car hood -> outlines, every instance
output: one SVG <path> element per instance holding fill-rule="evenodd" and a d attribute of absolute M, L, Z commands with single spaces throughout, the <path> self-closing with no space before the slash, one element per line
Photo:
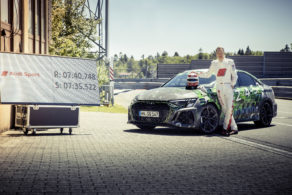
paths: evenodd
<path fill-rule="evenodd" d="M 137 96 L 137 100 L 146 100 L 161 101 L 165 101 L 183 99 L 196 98 L 200 96 L 202 96 L 202 91 L 198 89 L 194 90 L 186 90 L 185 88 L 165 87 L 159 87 L 161 88 L 157 88 L 149 90 L 148 90 L 142 93 Z"/>

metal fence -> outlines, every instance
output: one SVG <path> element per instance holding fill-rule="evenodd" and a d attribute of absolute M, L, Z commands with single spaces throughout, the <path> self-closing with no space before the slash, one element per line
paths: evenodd
<path fill-rule="evenodd" d="M 113 86 L 107 85 L 103 85 L 99 87 L 100 99 L 100 104 L 103 105 L 110 105 L 112 103 L 113 105 Z"/>
<path fill-rule="evenodd" d="M 237 69 L 243 70 L 249 72 L 257 77 L 262 78 L 274 77 L 281 78 L 292 78 L 292 52 L 264 52 L 264 56 L 230 56 L 229 58 L 234 59 Z M 189 64 L 157 64 L 157 78 L 170 78 L 177 74 L 177 73 L 192 69 L 205 69 L 210 67 L 211 60 L 194 60 Z"/>
<path fill-rule="evenodd" d="M 114 70 L 114 74 L 115 78 L 122 79 L 137 79 L 152 78 L 156 78 L 156 66 L 154 67 L 149 66 L 148 68 L 137 69 L 133 68 L 129 69 L 130 68 L 115 68 Z"/>

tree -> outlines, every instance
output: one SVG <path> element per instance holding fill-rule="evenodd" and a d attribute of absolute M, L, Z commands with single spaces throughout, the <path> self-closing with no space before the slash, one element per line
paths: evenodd
<path fill-rule="evenodd" d="M 97 66 L 97 71 L 99 86 L 101 86 L 109 82 L 109 76 L 108 76 L 109 74 L 107 66 L 106 66 L 104 61 L 100 64 L 102 65 Z"/>
<path fill-rule="evenodd" d="M 237 53 L 237 55 L 243 55 L 243 50 L 239 49 Z"/>
<path fill-rule="evenodd" d="M 156 57 L 157 60 L 160 56 L 159 52 L 158 51 L 155 57 Z"/>
<path fill-rule="evenodd" d="M 202 51 L 203 51 L 201 47 L 199 50 L 198 60 L 199 59 L 203 59 L 203 55 Z"/>
<path fill-rule="evenodd" d="M 261 51 L 252 51 L 252 55 L 255 56 L 263 56 L 263 52 Z"/>
<path fill-rule="evenodd" d="M 241 53 L 241 49 L 239 49 L 237 53 L 237 55 L 243 55 Z"/>
<path fill-rule="evenodd" d="M 284 48 L 279 51 L 284 52 L 291 52 L 291 51 L 288 44 L 287 45 L 286 43 L 285 48 Z"/>
<path fill-rule="evenodd" d="M 146 58 L 149 60 L 152 60 L 153 62 L 153 58 L 154 59 L 152 55 L 150 55 Z"/>
<path fill-rule="evenodd" d="M 174 55 L 174 57 L 178 57 L 179 56 L 178 52 L 175 52 Z"/>
<path fill-rule="evenodd" d="M 216 59 L 216 51 L 214 49 L 214 51 L 210 53 L 210 59 Z"/>
<path fill-rule="evenodd" d="M 285 52 L 290 52 L 290 49 L 287 43 L 285 47 Z"/>
<path fill-rule="evenodd" d="M 128 62 L 128 58 L 126 54 L 124 54 L 123 59 L 123 60 L 126 64 Z"/>
<path fill-rule="evenodd" d="M 97 37 L 96 34 L 96 26 L 100 21 L 93 18 L 86 18 L 85 13 L 83 7 L 85 0 L 76 0 L 68 2 L 69 0 L 62 1 L 56 0 L 52 0 L 52 28 L 51 38 L 52 42 L 49 48 L 50 54 L 55 55 L 69 56 L 78 57 L 82 57 L 95 56 L 90 55 L 88 51 L 93 47 L 93 44 Z"/>
<path fill-rule="evenodd" d="M 140 60 L 139 62 L 140 74 L 139 72 L 140 76 L 140 77 L 144 77 L 148 78 L 150 76 L 150 72 L 149 63 L 147 59 L 145 60 Z"/>
<path fill-rule="evenodd" d="M 244 54 L 245 55 L 251 55 L 252 53 L 252 52 L 249 47 L 248 45 Z"/>
<path fill-rule="evenodd" d="M 129 58 L 131 59 L 128 61 L 129 60 L 125 61 L 127 65 L 127 71 L 129 72 L 133 71 L 134 65 L 134 58 Z M 126 54 L 124 56 L 128 57 L 126 55 Z"/>
<path fill-rule="evenodd" d="M 167 57 L 168 55 L 167 51 L 164 51 L 162 54 L 163 57 Z"/>
<path fill-rule="evenodd" d="M 233 53 L 231 52 L 226 52 L 225 54 L 227 57 L 232 56 L 233 56 Z"/>
<path fill-rule="evenodd" d="M 117 62 L 118 60 L 118 55 L 116 54 L 114 54 L 114 61 Z"/>

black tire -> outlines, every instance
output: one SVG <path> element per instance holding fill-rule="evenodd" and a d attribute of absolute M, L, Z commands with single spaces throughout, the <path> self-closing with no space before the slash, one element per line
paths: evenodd
<path fill-rule="evenodd" d="M 210 104 L 206 104 L 202 109 L 200 119 L 200 125 L 199 127 L 200 131 L 206 134 L 209 134 L 214 132 L 218 128 L 220 116 L 219 116 L 217 108 L 214 105 Z"/>
<path fill-rule="evenodd" d="M 265 103 L 264 101 L 260 107 L 259 114 L 260 116 L 260 120 L 256 121 L 254 121 L 254 124 L 259 127 L 266 127 L 270 126 L 273 116 L 273 110 L 271 104 L 267 101 L 265 101 Z"/>
<path fill-rule="evenodd" d="M 140 124 L 139 125 L 137 124 L 136 126 L 141 129 L 144 130 L 152 130 L 157 126 L 152 125 L 148 125 Z"/>

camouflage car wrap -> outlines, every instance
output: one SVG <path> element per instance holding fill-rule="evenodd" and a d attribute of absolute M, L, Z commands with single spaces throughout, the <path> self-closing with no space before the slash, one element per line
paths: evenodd
<path fill-rule="evenodd" d="M 217 97 L 215 82 L 208 84 L 199 86 L 198 89 L 188 90 L 183 87 L 163 87 L 147 90 L 134 98 L 128 110 L 128 123 L 137 124 L 135 125 L 143 124 L 155 126 L 171 126 L 187 128 L 200 128 L 201 116 L 202 109 L 206 107 L 206 105 L 211 104 L 216 108 L 219 116 L 218 125 L 223 125 L 224 115 L 221 111 L 221 106 Z M 264 84 L 252 75 L 244 71 L 239 70 L 236 72 L 243 72 L 251 76 L 256 82 L 255 86 L 242 87 L 237 84 L 234 90 L 234 107 L 233 114 L 236 122 L 247 121 L 256 121 L 260 119 L 259 110 L 262 102 L 268 102 L 272 105 L 273 111 L 273 118 L 277 113 L 277 106 L 272 88 Z M 139 116 L 139 112 L 142 111 L 159 111 L 159 118 L 147 117 L 143 117 Z M 188 70 L 187 73 L 195 70 Z"/>

